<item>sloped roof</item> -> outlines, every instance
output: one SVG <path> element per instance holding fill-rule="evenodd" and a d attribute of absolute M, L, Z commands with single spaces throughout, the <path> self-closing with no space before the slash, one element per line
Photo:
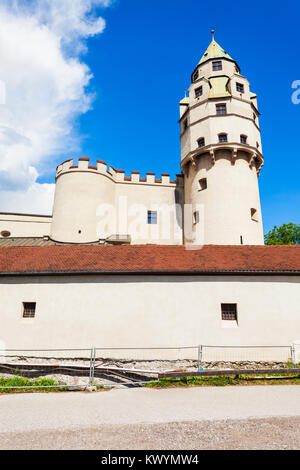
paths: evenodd
<path fill-rule="evenodd" d="M 11 237 L 7 238 L 0 238 L 0 248 L 2 247 L 17 246 L 44 246 L 52 245 L 56 244 L 52 241 L 48 239 L 44 239 L 43 237 Z"/>
<path fill-rule="evenodd" d="M 211 85 L 209 96 L 209 98 L 215 98 L 222 97 L 231 96 L 231 93 L 229 91 L 227 86 L 229 81 L 229 78 L 225 76 L 220 76 L 216 77 L 212 77 L 208 79 Z"/>
<path fill-rule="evenodd" d="M 225 58 L 229 60 L 234 61 L 233 60 L 227 52 L 213 39 L 206 51 L 202 57 L 198 65 L 200 65 L 210 59 L 221 58 Z"/>
<path fill-rule="evenodd" d="M 12 247 L 0 248 L 0 275 L 25 274 L 72 274 L 85 273 L 89 274 L 98 273 L 151 273 L 193 273 L 197 274 L 214 273 L 263 273 L 267 272 L 278 273 L 300 273 L 300 246 L 234 246 L 206 245 L 202 249 L 190 250 L 182 246 L 144 245 L 132 245 L 130 246 L 74 246 Z"/>

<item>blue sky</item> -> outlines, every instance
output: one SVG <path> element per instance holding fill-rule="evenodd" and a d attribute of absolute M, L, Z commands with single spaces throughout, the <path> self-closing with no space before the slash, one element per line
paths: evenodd
<path fill-rule="evenodd" d="M 215 39 L 239 64 L 242 72 L 250 82 L 252 91 L 257 93 L 261 117 L 262 141 L 265 163 L 259 180 L 265 232 L 274 226 L 290 222 L 299 223 L 300 191 L 299 183 L 300 159 L 298 143 L 300 106 L 292 103 L 292 81 L 300 80 L 299 59 L 299 28 L 300 6 L 294 2 L 276 3 L 269 1 L 235 2 L 230 3 L 218 0 L 212 3 L 193 0 L 151 0 L 117 0 L 110 7 L 97 10 L 106 21 L 105 31 L 86 40 L 87 49 L 81 58 L 89 67 L 93 75 L 88 91 L 96 94 L 92 109 L 78 118 L 75 131 L 83 137 L 80 151 L 70 154 L 64 151 L 54 156 L 40 175 L 38 183 L 53 183 L 56 164 L 74 155 L 75 159 L 81 156 L 104 160 L 116 168 L 123 169 L 129 174 L 133 170 L 144 172 L 169 173 L 173 176 L 180 171 L 179 108 L 178 103 L 189 86 L 191 73 L 210 42 L 211 38 L 210 29 L 215 28 Z"/>

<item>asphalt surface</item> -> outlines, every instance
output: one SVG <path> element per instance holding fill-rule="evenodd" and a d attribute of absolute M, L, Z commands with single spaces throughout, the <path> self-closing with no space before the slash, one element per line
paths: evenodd
<path fill-rule="evenodd" d="M 118 389 L 107 392 L 89 393 L 78 392 L 7 395 L 0 396 L 0 449 L 172 449 L 257 449 L 261 448 L 276 449 L 300 449 L 300 386 L 286 386 L 212 387 L 203 388 L 199 387 L 166 389 Z"/>

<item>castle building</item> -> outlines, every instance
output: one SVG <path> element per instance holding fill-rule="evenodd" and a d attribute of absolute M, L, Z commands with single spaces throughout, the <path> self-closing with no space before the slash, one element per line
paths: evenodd
<path fill-rule="evenodd" d="M 211 44 L 192 73 L 189 93 L 180 102 L 181 172 L 173 182 L 168 173 L 160 176 L 148 172 L 145 179 L 135 170 L 129 176 L 99 160 L 96 165 L 91 165 L 89 159 L 69 160 L 57 166 L 55 199 L 52 216 L 11 213 L 0 213 L 0 298 L 1 340 L 8 349 L 87 348 L 156 348 L 151 357 L 169 359 L 180 353 L 175 348 L 204 344 L 226 346 L 288 346 L 300 338 L 300 246 L 264 246 L 258 179 L 264 161 L 261 144 L 257 98 L 236 62 L 218 45 L 213 36 Z M 190 358 L 190 349 L 183 349 L 180 357 Z M 142 357 L 149 358 L 150 352 L 145 350 Z"/>
<path fill-rule="evenodd" d="M 184 244 L 263 245 L 264 241 L 258 182 L 258 177 L 264 160 L 262 153 L 257 102 L 257 96 L 250 91 L 249 82 L 240 72 L 239 66 L 217 43 L 214 38 L 191 76 L 189 94 L 180 103 L 181 173 L 171 182 L 169 174 L 163 174 L 157 178 L 154 173 L 147 173 L 146 178 L 141 178 L 139 172 L 133 171 L 130 177 L 125 177 L 125 171 L 109 167 L 106 162 L 98 160 L 96 165 L 91 165 L 88 158 L 79 158 L 77 165 L 72 158 L 59 165 L 56 172 L 56 187 L 52 217 L 16 214 L 0 214 L 0 236 L 6 239 L 6 245 L 18 238 L 20 243 L 41 244 L 46 242 L 80 244 L 147 244 L 180 245 Z"/>

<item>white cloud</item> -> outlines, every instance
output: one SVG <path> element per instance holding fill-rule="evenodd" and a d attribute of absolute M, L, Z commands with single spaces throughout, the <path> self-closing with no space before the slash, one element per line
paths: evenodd
<path fill-rule="evenodd" d="M 34 211 L 50 213 L 53 194 L 53 185 L 36 184 L 36 179 L 51 160 L 62 154 L 68 155 L 80 149 L 80 137 L 74 129 L 74 122 L 79 115 L 88 111 L 91 107 L 93 96 L 86 91 L 93 74 L 79 56 L 85 47 L 85 39 L 101 33 L 105 27 L 105 21 L 97 13 L 97 7 L 104 7 L 110 4 L 112 0 L 2 0 L 0 7 L 0 85 L 0 99 L 5 100 L 0 103 L 0 211 Z"/>

